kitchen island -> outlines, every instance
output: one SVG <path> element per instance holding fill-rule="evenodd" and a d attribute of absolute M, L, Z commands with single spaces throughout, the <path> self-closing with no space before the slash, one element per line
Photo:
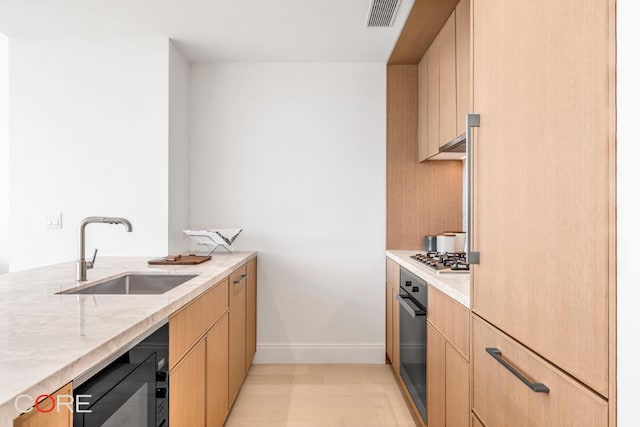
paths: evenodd
<path fill-rule="evenodd" d="M 23 394 L 34 396 L 53 392 L 87 371 L 124 347 L 214 286 L 241 266 L 257 256 L 256 252 L 235 252 L 231 254 L 216 254 L 210 261 L 194 266 L 147 266 L 148 258 L 114 257 L 99 258 L 94 269 L 89 271 L 89 281 L 82 284 L 100 281 L 130 272 L 198 274 L 198 276 L 162 294 L 148 295 L 91 295 L 57 294 L 76 287 L 74 261 L 0 276 L 0 409 L 0 427 L 11 426 L 19 413 L 14 404 L 15 398 Z"/>

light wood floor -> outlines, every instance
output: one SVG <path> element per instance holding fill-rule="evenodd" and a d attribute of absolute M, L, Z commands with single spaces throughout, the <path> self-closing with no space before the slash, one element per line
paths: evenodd
<path fill-rule="evenodd" d="M 389 365 L 253 365 L 250 370 L 226 423 L 226 427 L 267 427 L 284 426 L 307 427 L 377 427 L 397 426 L 416 427 Z"/>

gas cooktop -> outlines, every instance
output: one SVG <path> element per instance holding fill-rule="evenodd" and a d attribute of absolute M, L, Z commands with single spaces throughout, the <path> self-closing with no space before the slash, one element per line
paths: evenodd
<path fill-rule="evenodd" d="M 426 254 L 421 253 L 411 256 L 411 258 L 422 264 L 430 270 L 439 274 L 464 274 L 469 273 L 469 266 L 466 261 L 466 253 L 451 253 L 427 252 Z"/>

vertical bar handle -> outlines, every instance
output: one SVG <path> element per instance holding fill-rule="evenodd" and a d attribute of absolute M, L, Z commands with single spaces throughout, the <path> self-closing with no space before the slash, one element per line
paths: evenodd
<path fill-rule="evenodd" d="M 480 256 L 479 252 L 473 251 L 473 231 L 472 226 L 473 214 L 474 184 L 473 180 L 474 172 L 474 160 L 473 127 L 480 127 L 480 115 L 475 113 L 466 114 L 466 161 L 467 195 L 467 234 L 465 251 L 468 264 L 479 264 L 479 260 Z"/>

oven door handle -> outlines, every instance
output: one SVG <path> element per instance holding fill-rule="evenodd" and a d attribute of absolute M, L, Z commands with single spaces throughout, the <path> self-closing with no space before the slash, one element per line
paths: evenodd
<path fill-rule="evenodd" d="M 407 311 L 412 318 L 416 318 L 418 316 L 426 316 L 426 310 L 419 307 L 413 302 L 411 297 L 406 295 L 396 294 L 396 298 L 401 306 Z"/>

